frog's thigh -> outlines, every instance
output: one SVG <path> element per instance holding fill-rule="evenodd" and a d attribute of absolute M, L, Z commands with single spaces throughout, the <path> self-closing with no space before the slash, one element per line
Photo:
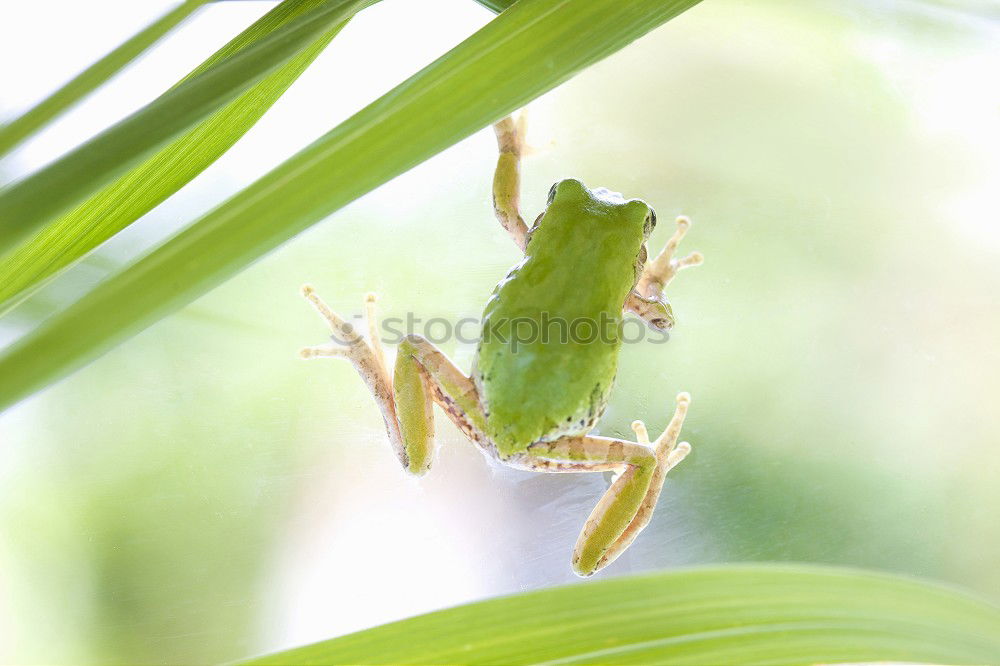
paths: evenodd
<path fill-rule="evenodd" d="M 433 444 L 433 421 L 432 404 L 437 402 L 461 431 L 477 443 L 481 442 L 480 429 L 484 420 L 474 384 L 471 379 L 463 374 L 445 354 L 424 338 L 410 334 L 399 344 L 393 377 L 395 404 L 410 473 L 423 474 L 430 466 Z"/>
<path fill-rule="evenodd" d="M 573 569 L 581 576 L 588 576 L 612 560 L 621 551 L 609 552 L 633 522 L 644 504 L 657 468 L 657 457 L 652 449 L 632 442 L 598 437 L 568 437 L 552 442 L 538 443 L 529 447 L 528 454 L 540 471 L 605 471 L 610 469 L 623 470 L 602 497 L 591 513 L 577 541 L 573 556 Z"/>

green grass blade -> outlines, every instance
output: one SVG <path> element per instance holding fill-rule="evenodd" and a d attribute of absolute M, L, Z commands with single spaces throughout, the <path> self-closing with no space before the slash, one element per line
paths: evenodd
<path fill-rule="evenodd" d="M 514 4 L 515 0 L 475 0 L 481 5 L 497 13 L 500 13 Z"/>
<path fill-rule="evenodd" d="M 756 664 L 791 664 L 888 661 L 977 664 L 1000 663 L 1000 608 L 946 587 L 878 573 L 818 567 L 757 565 L 694 569 L 566 586 L 481 602 L 424 615 L 244 663 L 260 666 L 267 664 L 581 664 L 585 663 Z"/>
<path fill-rule="evenodd" d="M 102 85 L 156 43 L 200 7 L 209 0 L 187 0 L 180 5 L 165 14 L 94 63 L 45 99 L 19 117 L 0 127 L 0 158 L 73 105 Z"/>
<path fill-rule="evenodd" d="M 172 141 L 153 156 L 92 196 L 68 213 L 47 224 L 40 232 L 0 260 L 0 314 L 57 272 L 78 259 L 169 197 L 212 163 L 248 131 L 320 53 L 344 24 L 342 23 L 328 31 L 281 67 L 275 70 L 195 128 Z M 305 13 L 322 5 L 324 0 L 285 0 L 201 64 L 187 78 L 195 76 Z"/>
<path fill-rule="evenodd" d="M 274 69 L 282 65 L 335 26 L 376 0 L 326 0 L 322 6 L 308 13 L 169 91 L 151 103 L 46 167 L 0 192 L 0 252 L 6 252 L 23 239 L 37 231 L 45 221 L 88 196 L 164 144 L 220 108 Z"/>
<path fill-rule="evenodd" d="M 518 2 L 470 38 L 195 223 L 15 343 L 0 356 L 0 410 L 74 370 L 160 318 L 195 299 L 274 248 L 342 206 L 542 94 L 586 66 L 606 56 L 697 3 L 698 0 L 533 0 Z"/>

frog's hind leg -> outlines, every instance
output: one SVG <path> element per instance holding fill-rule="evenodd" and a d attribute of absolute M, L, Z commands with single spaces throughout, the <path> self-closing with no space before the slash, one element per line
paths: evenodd
<path fill-rule="evenodd" d="M 650 442 L 646 428 L 642 420 L 633 422 L 632 427 L 640 444 L 651 447 L 655 451 L 657 462 L 651 482 L 638 512 L 620 536 L 611 544 L 600 558 L 597 567 L 599 569 L 614 561 L 634 540 L 649 522 L 660 495 L 666 474 L 686 457 L 691 452 L 691 445 L 687 442 L 677 442 L 690 402 L 690 394 L 683 392 L 678 395 L 675 411 L 668 426 L 655 441 Z"/>
<path fill-rule="evenodd" d="M 525 145 L 526 114 L 523 110 L 516 120 L 510 115 L 494 125 L 499 150 L 499 154 L 493 182 L 493 203 L 496 216 L 503 227 L 522 251 L 526 249 L 528 237 L 528 229 L 520 210 L 520 164 Z"/>
<path fill-rule="evenodd" d="M 426 340 L 417 336 L 407 336 L 398 346 L 394 372 L 390 378 L 379 339 L 374 307 L 375 297 L 370 294 L 366 301 L 366 315 L 370 337 L 369 343 L 319 298 L 311 287 L 305 286 L 302 293 L 329 324 L 336 340 L 335 344 L 302 349 L 301 354 L 304 358 L 331 357 L 345 358 L 351 362 L 370 390 L 383 415 L 388 436 L 395 452 L 406 470 L 420 476 L 430 468 L 433 450 L 433 402 L 438 402 L 456 424 L 473 440 L 481 443 L 478 398 L 473 381 L 466 376 L 439 350 Z"/>
<path fill-rule="evenodd" d="M 528 448 L 526 466 L 542 471 L 586 472 L 615 470 L 618 474 L 589 516 L 577 541 L 572 560 L 574 569 L 580 576 L 589 576 L 614 561 L 632 542 L 649 521 L 658 499 L 666 474 L 690 452 L 690 444 L 676 442 L 691 399 L 687 393 L 678 395 L 676 411 L 668 427 L 656 441 L 651 443 L 641 422 L 633 424 L 639 443 L 600 437 L 567 437 L 554 441 L 535 444 Z"/>
<path fill-rule="evenodd" d="M 480 406 L 478 392 L 472 379 L 462 373 L 446 355 L 425 338 L 408 334 L 398 346 L 393 385 L 402 433 L 411 461 L 411 472 L 421 475 L 430 465 L 430 442 L 433 437 L 432 403 L 437 403 L 455 425 L 474 443 L 489 454 L 495 454 L 485 434 L 485 415 Z M 424 456 L 424 461 L 418 460 L 418 456 Z"/>

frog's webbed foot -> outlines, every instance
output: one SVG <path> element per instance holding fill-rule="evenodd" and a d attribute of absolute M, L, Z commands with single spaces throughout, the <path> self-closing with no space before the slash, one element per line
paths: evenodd
<path fill-rule="evenodd" d="M 368 341 L 324 303 L 310 286 L 304 286 L 301 292 L 329 324 L 335 343 L 327 345 L 303 348 L 299 354 L 304 358 L 330 357 L 345 358 L 351 362 L 370 390 L 381 411 L 392 447 L 406 470 L 420 476 L 430 468 L 433 450 L 433 424 L 432 403 L 438 402 L 454 422 L 472 439 L 480 444 L 479 431 L 481 414 L 478 410 L 478 395 L 471 379 L 463 374 L 444 354 L 425 339 L 410 334 L 399 343 L 393 374 L 389 374 L 380 340 L 375 308 L 376 295 L 368 294 L 365 305 Z"/>
<path fill-rule="evenodd" d="M 686 392 L 682 392 L 677 395 L 675 412 L 669 424 L 655 441 L 650 441 L 647 429 L 643 421 L 639 420 L 634 421 L 631 425 L 639 443 L 653 448 L 656 453 L 658 461 L 665 465 L 664 474 L 678 464 L 692 449 L 688 442 L 678 442 L 679 435 L 691 401 L 691 395 Z"/>
<path fill-rule="evenodd" d="M 302 294 L 329 325 L 334 343 L 300 349 L 301 358 L 343 358 L 350 361 L 373 394 L 383 415 L 393 449 L 405 467 L 409 468 L 410 461 L 404 446 L 397 416 L 391 381 L 384 359 L 384 355 L 378 335 L 378 327 L 374 309 L 375 295 L 370 293 L 366 298 L 366 320 L 370 341 L 366 341 L 353 326 L 338 315 L 317 295 L 312 286 L 304 285 L 301 290 Z"/>
<path fill-rule="evenodd" d="M 663 293 L 664 289 L 681 269 L 701 265 L 705 259 L 700 252 L 692 252 L 681 258 L 675 257 L 678 246 L 692 224 L 687 217 L 681 216 L 676 219 L 677 228 L 662 250 L 653 260 L 646 263 L 635 287 L 626 301 L 625 309 L 634 313 L 643 319 L 652 327 L 659 330 L 668 330 L 674 325 L 672 308 Z"/>
<path fill-rule="evenodd" d="M 499 154 L 493 182 L 493 203 L 497 219 L 522 251 L 526 249 L 528 237 L 528 229 L 520 210 L 520 162 L 525 149 L 526 114 L 523 110 L 516 120 L 511 115 L 494 124 Z"/>
<path fill-rule="evenodd" d="M 375 366 L 387 375 L 380 341 L 377 332 L 377 322 L 374 311 L 375 294 L 368 294 L 366 298 L 366 320 L 369 328 L 370 344 L 352 326 L 333 311 L 316 293 L 312 286 L 304 285 L 301 290 L 302 294 L 328 324 L 333 335 L 334 343 L 326 345 L 307 347 L 300 350 L 300 355 L 304 358 L 329 357 L 345 358 L 353 361 L 362 359 Z"/>
<path fill-rule="evenodd" d="M 632 426 L 639 444 L 652 448 L 655 454 L 656 462 L 649 485 L 641 504 L 634 517 L 622 532 L 599 556 L 593 571 L 597 571 L 611 563 L 628 548 L 642 530 L 648 525 L 659 497 L 667 473 L 681 462 L 693 449 L 687 441 L 677 442 L 691 401 L 690 394 L 683 392 L 677 395 L 675 411 L 668 425 L 656 440 L 650 442 L 647 430 L 643 422 L 639 420 L 633 421 Z M 579 563 L 593 560 L 594 545 L 601 547 L 587 539 L 589 526 L 594 521 L 600 505 L 593 512 L 578 541 L 574 554 L 574 564 L 579 567 Z"/>
<path fill-rule="evenodd" d="M 692 450 L 687 442 L 677 442 L 690 402 L 690 394 L 682 393 L 677 396 L 676 410 L 668 426 L 655 441 L 650 442 L 645 426 L 640 420 L 633 423 L 638 443 L 599 437 L 569 437 L 533 445 L 528 449 L 529 465 L 540 471 L 578 472 L 616 470 L 612 484 L 590 514 L 576 543 L 572 560 L 574 569 L 580 576 L 589 576 L 614 561 L 632 542 L 649 521 L 659 497 L 666 474 Z"/>

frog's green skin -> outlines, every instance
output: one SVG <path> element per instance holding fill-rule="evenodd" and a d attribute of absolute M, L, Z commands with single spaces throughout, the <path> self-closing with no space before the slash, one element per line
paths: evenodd
<path fill-rule="evenodd" d="M 656 221 L 648 204 L 603 190 L 589 190 L 579 180 L 565 179 L 551 189 L 548 206 L 530 233 L 524 260 L 499 284 L 484 309 L 483 330 L 472 372 L 486 418 L 486 434 L 502 458 L 525 452 L 532 443 L 588 433 L 602 413 L 616 373 L 623 305 L 641 273 L 644 244 Z M 541 340 L 541 326 L 548 326 L 549 339 Z"/>
<path fill-rule="evenodd" d="M 661 436 L 651 443 L 642 422 L 632 423 L 638 442 L 588 435 L 604 408 L 616 371 L 622 310 L 633 311 L 655 328 L 668 328 L 674 319 L 661 290 L 680 268 L 701 263 L 700 254 L 675 260 L 673 254 L 689 223 L 679 218 L 677 231 L 657 258 L 647 263 L 646 241 L 656 222 L 649 205 L 602 189 L 589 190 L 579 180 L 567 179 L 553 185 L 545 211 L 529 231 L 518 209 L 519 165 L 523 127 L 508 119 L 495 126 L 501 151 L 494 182 L 494 204 L 499 221 L 526 255 L 498 286 L 485 307 L 483 332 L 471 375 L 464 375 L 442 352 L 420 336 L 407 336 L 398 347 L 394 370 L 390 376 L 380 345 L 372 295 L 367 300 L 368 342 L 318 298 L 310 286 L 303 292 L 329 324 L 338 344 L 302 349 L 303 357 L 341 357 L 350 360 L 368 386 L 382 412 L 391 444 L 405 469 L 418 476 L 429 470 L 433 448 L 433 403 L 442 408 L 456 426 L 485 453 L 510 466 L 536 471 L 567 472 L 615 471 L 619 473 L 586 522 L 573 552 L 573 568 L 579 575 L 588 576 L 613 561 L 648 523 L 667 472 L 691 450 L 687 442 L 676 443 L 691 397 L 679 394 L 675 414 Z"/>

